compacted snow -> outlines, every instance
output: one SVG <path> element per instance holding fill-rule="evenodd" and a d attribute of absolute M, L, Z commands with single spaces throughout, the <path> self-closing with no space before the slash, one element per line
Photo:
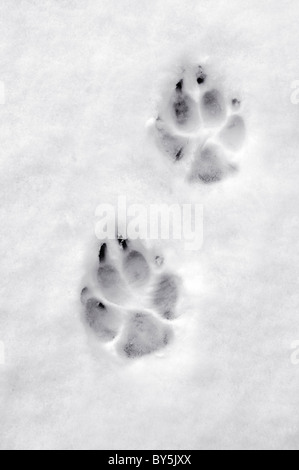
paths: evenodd
<path fill-rule="evenodd" d="M 1 3 L 1 91 L 0 119 L 1 160 L 1 261 L 0 372 L 0 449 L 299 449 L 299 365 L 293 348 L 299 339 L 298 303 L 299 247 L 298 237 L 299 107 L 296 92 L 299 76 L 298 41 L 299 1 L 255 0 L 68 0 L 13 0 Z M 80 297 L 97 258 L 96 209 L 101 204 L 117 204 L 118 196 L 126 196 L 128 204 L 200 204 L 203 208 L 203 243 L 199 251 L 186 250 L 183 240 L 147 241 L 139 250 L 145 257 L 155 254 L 180 287 L 172 305 L 173 319 L 155 318 L 156 313 L 164 315 L 159 299 L 154 302 L 150 331 L 154 338 L 141 357 L 124 357 L 125 348 L 103 343 L 89 329 Z M 197 124 L 193 117 L 173 147 L 173 131 L 165 130 L 168 110 L 166 103 L 183 69 L 204 64 L 222 101 L 239 99 L 242 107 L 236 111 L 245 124 L 234 139 L 224 133 L 221 138 L 223 145 L 236 147 L 231 164 L 221 159 L 221 172 L 203 173 L 180 158 Z M 113 330 L 117 331 L 129 307 L 127 297 L 106 289 L 105 297 L 120 295 Z M 198 134 L 213 126 L 215 113 L 210 105 L 200 108 L 207 125 Z M 166 342 L 160 324 L 171 332 Z M 125 333 L 131 339 L 132 320 Z M 205 182 L 193 180 L 194 171 Z M 216 101 L 210 97 L 204 103 Z"/>

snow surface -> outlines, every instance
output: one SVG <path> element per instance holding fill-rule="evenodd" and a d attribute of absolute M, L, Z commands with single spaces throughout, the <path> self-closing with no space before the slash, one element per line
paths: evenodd
<path fill-rule="evenodd" d="M 11 0 L 0 3 L 1 41 L 1 81 L 5 84 L 6 102 L 0 106 L 1 176 L 1 294 L 0 339 L 5 345 L 5 364 L 0 366 L 0 449 L 299 449 L 299 366 L 291 364 L 291 343 L 299 339 L 298 292 L 299 241 L 298 132 L 299 106 L 291 103 L 292 82 L 299 79 L 298 30 L 299 0 L 135 0 Z M 91 346 L 80 319 L 79 295 L 95 225 L 95 207 L 102 202 L 114 202 L 120 193 L 133 203 L 178 202 L 198 202 L 204 205 L 204 245 L 199 253 L 185 252 L 179 242 L 161 242 L 161 250 L 170 255 L 172 266 L 185 281 L 184 311 L 175 326 L 176 339 L 166 353 L 123 364 L 103 349 Z M 200 61 L 203 57 L 213 65 L 226 92 L 239 95 L 243 101 L 242 112 L 247 124 L 247 143 L 239 162 L 240 173 L 216 186 L 201 186 L 188 192 L 171 164 L 164 159 L 149 139 L 145 123 L 155 114 L 165 87 L 183 61 Z"/>

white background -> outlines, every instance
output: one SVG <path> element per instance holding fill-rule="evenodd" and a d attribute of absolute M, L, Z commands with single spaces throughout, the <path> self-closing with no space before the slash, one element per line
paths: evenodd
<path fill-rule="evenodd" d="M 295 0 L 71 0 L 5 0 L 0 5 L 0 80 L 5 84 L 6 102 L 0 106 L 1 276 L 0 340 L 5 343 L 5 365 L 0 365 L 0 449 L 214 449 L 299 448 L 299 366 L 291 364 L 291 344 L 299 339 L 298 246 L 299 106 L 291 103 L 292 82 L 299 79 L 299 2 Z M 204 245 L 198 254 L 185 252 L 179 244 L 173 244 L 173 266 L 185 280 L 186 292 L 182 314 L 175 327 L 177 338 L 165 354 L 125 364 L 97 345 L 91 345 L 81 322 L 79 296 L 95 224 L 94 212 L 97 204 L 114 202 L 118 194 L 124 194 L 134 203 L 177 202 L 191 199 L 204 205 Z M 219 83 L 230 93 L 237 93 L 243 100 L 242 112 L 247 124 L 247 143 L 239 162 L 240 172 L 223 184 L 173 192 L 178 176 L 151 143 L 144 125 L 156 112 L 162 90 L 184 60 L 209 60 L 219 75 Z"/>

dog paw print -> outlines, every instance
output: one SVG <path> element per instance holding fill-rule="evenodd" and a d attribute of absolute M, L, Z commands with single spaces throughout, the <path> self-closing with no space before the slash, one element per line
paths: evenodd
<path fill-rule="evenodd" d="M 82 312 L 82 320 L 89 334 L 96 338 L 101 344 L 112 344 L 117 354 L 128 359 L 136 359 L 162 350 L 172 341 L 173 335 L 172 322 L 178 315 L 178 306 L 181 282 L 179 277 L 172 272 L 168 270 L 163 256 L 145 249 L 141 242 L 129 241 L 119 237 L 117 241 L 104 242 L 100 246 L 95 264 L 88 274 L 86 285 L 81 292 Z"/>
<path fill-rule="evenodd" d="M 155 133 L 157 146 L 175 162 L 188 159 L 187 180 L 196 181 L 206 184 L 218 182 L 236 171 L 238 166 L 233 162 L 243 147 L 246 137 L 246 129 L 244 119 L 241 112 L 241 100 L 236 97 L 228 100 L 215 80 L 211 79 L 201 65 L 184 71 L 181 77 L 172 88 L 169 94 L 161 104 L 158 117 L 155 121 Z"/>

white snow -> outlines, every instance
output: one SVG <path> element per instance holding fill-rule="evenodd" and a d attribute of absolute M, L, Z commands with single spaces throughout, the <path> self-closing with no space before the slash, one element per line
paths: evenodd
<path fill-rule="evenodd" d="M 1 295 L 0 338 L 5 348 L 5 363 L 0 365 L 0 449 L 299 449 L 299 366 L 291 363 L 292 343 L 299 340 L 298 304 L 299 246 L 298 236 L 299 106 L 291 103 L 292 83 L 299 79 L 298 30 L 299 4 L 297 0 L 229 0 L 12 0 L 0 3 L 1 59 L 0 79 L 5 87 L 5 103 L 0 105 L 1 219 Z M 161 242 L 160 247 L 185 282 L 182 314 L 175 324 L 175 341 L 163 354 L 124 364 L 97 344 L 90 344 L 80 319 L 80 291 L 95 227 L 94 211 L 99 203 L 115 203 L 118 195 L 125 195 L 131 203 L 196 202 L 204 204 L 204 243 L 200 253 L 186 252 L 178 242 Z M 227 95 L 240 95 L 247 128 L 246 148 L 239 160 L 240 173 L 218 185 L 186 189 L 176 169 L 155 149 L 145 125 L 156 113 L 163 91 L 183 62 L 207 60 Z"/>

